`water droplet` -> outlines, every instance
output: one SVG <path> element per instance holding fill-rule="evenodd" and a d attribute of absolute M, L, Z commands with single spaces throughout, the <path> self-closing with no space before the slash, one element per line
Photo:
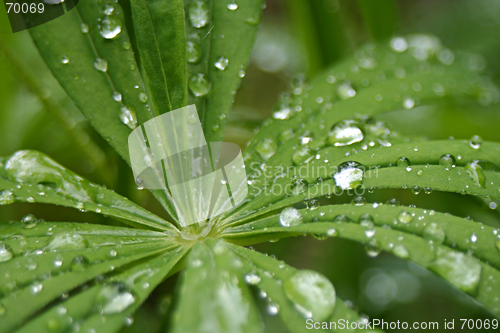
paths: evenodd
<path fill-rule="evenodd" d="M 393 253 L 397 256 L 404 259 L 409 257 L 409 253 L 405 246 L 399 244 L 395 246 L 394 247 L 392 250 Z"/>
<path fill-rule="evenodd" d="M 332 314 L 335 308 L 336 296 L 335 289 L 329 280 L 322 275 L 316 272 L 308 270 L 300 270 L 285 281 L 283 287 L 286 295 L 293 303 L 298 312 L 302 314 L 307 319 L 315 318 L 313 319 L 319 321 L 329 318 Z"/>
<path fill-rule="evenodd" d="M 113 92 L 112 97 L 115 101 L 120 102 L 122 101 L 122 95 L 118 92 L 114 91 L 116 92 Z"/>
<path fill-rule="evenodd" d="M 338 86 L 337 89 L 338 96 L 343 100 L 345 100 L 354 97 L 356 94 L 355 88 L 354 90 L 350 82 L 346 81 Z"/>
<path fill-rule="evenodd" d="M 122 48 L 125 50 L 129 50 L 131 47 L 131 43 L 129 41 L 125 41 L 124 43 L 123 41 Z"/>
<path fill-rule="evenodd" d="M 199 43 L 195 41 L 187 41 L 187 61 L 190 63 L 196 63 L 200 61 L 201 59 L 202 54 L 201 47 Z"/>
<path fill-rule="evenodd" d="M 68 64 L 70 60 L 66 55 L 63 55 L 61 58 L 61 62 L 64 64 Z"/>
<path fill-rule="evenodd" d="M 0 192 L 0 205 L 4 205 L 11 204 L 15 202 L 15 198 L 12 192 L 8 190 L 4 190 Z"/>
<path fill-rule="evenodd" d="M 441 245 L 444 241 L 446 237 L 446 234 L 444 230 L 436 223 L 432 223 L 426 227 L 423 231 L 423 235 L 424 239 L 431 241 L 437 244 L 437 245 Z"/>
<path fill-rule="evenodd" d="M 209 17 L 208 19 L 209 13 L 208 9 L 206 5 L 203 1 L 194 1 L 188 8 L 188 16 L 192 26 L 196 28 L 200 28 L 205 27 L 208 23 Z"/>
<path fill-rule="evenodd" d="M 100 313 L 107 314 L 111 314 L 120 313 L 131 305 L 135 302 L 135 298 L 127 289 L 124 284 L 116 282 L 112 282 L 104 285 L 101 288 L 95 299 L 96 306 Z"/>
<path fill-rule="evenodd" d="M 82 22 L 80 26 L 82 33 L 87 33 L 89 32 L 89 28 L 87 24 L 83 23 Z"/>
<path fill-rule="evenodd" d="M 362 183 L 364 174 L 364 167 L 360 164 L 356 162 L 351 161 L 345 162 L 338 166 L 336 171 L 333 177 L 336 185 L 344 190 L 349 189 L 353 189 Z"/>
<path fill-rule="evenodd" d="M 358 122 L 354 120 L 343 120 L 336 124 L 331 129 L 328 134 L 328 143 L 335 146 L 345 146 L 350 145 L 354 143 L 362 141 L 364 137 L 364 134 L 358 126 Z"/>
<path fill-rule="evenodd" d="M 267 161 L 268 160 L 276 153 L 278 147 L 277 143 L 273 140 L 267 138 L 262 140 L 256 145 L 255 149 L 259 154 L 263 160 Z"/>
<path fill-rule="evenodd" d="M 288 207 L 283 210 L 280 215 L 280 224 L 285 227 L 297 226 L 303 223 L 303 219 L 302 216 L 298 210 L 294 208 L 290 207 Z"/>
<path fill-rule="evenodd" d="M 94 63 L 94 67 L 98 70 L 102 72 L 106 72 L 108 68 L 108 64 L 107 60 L 101 58 L 97 58 L 95 62 Z"/>
<path fill-rule="evenodd" d="M 213 132 L 217 132 L 220 128 L 221 127 L 217 124 L 213 126 L 212 129 Z"/>
<path fill-rule="evenodd" d="M 418 195 L 420 193 L 421 189 L 419 186 L 413 186 L 412 189 L 412 193 L 416 195 Z"/>
<path fill-rule="evenodd" d="M 465 168 L 469 176 L 477 186 L 482 187 L 480 188 L 485 188 L 486 178 L 483 172 L 481 165 L 480 165 L 478 160 L 474 160 L 473 162 L 469 163 L 465 166 Z"/>
<path fill-rule="evenodd" d="M 122 30 L 122 23 L 120 19 L 117 15 L 113 15 L 111 16 L 107 16 L 101 20 L 99 27 L 100 33 L 103 38 L 108 39 L 112 39 L 116 37 Z"/>
<path fill-rule="evenodd" d="M 382 250 L 379 243 L 376 239 L 371 239 L 370 242 L 367 243 L 365 249 L 368 256 L 372 257 L 376 257 L 380 254 Z"/>
<path fill-rule="evenodd" d="M 124 105 L 123 104 L 120 108 L 120 113 L 119 117 L 123 124 L 127 125 L 129 128 L 134 129 L 137 127 L 137 118 L 133 109 L 129 108 Z"/>
<path fill-rule="evenodd" d="M 13 257 L 13 253 L 12 252 L 8 247 L 7 245 L 3 244 L 0 243 L 0 262 L 5 262 L 9 260 Z"/>
<path fill-rule="evenodd" d="M 35 282 L 30 286 L 30 290 L 31 294 L 35 295 L 39 293 L 43 288 L 43 285 L 39 282 Z"/>
<path fill-rule="evenodd" d="M 415 100 L 410 97 L 405 97 L 403 103 L 403 107 L 406 109 L 412 109 L 415 105 Z"/>
<path fill-rule="evenodd" d="M 238 72 L 238 76 L 241 78 L 245 77 L 246 73 L 244 69 L 240 69 Z"/>
<path fill-rule="evenodd" d="M 205 96 L 206 95 L 210 92 L 212 84 L 206 79 L 205 74 L 201 73 L 197 73 L 199 74 L 192 75 L 189 80 L 189 87 L 192 93 L 197 97 Z"/>
<path fill-rule="evenodd" d="M 215 63 L 215 67 L 222 71 L 224 71 L 227 67 L 229 63 L 229 61 L 227 58 L 220 56 Z"/>
<path fill-rule="evenodd" d="M 477 243 L 478 239 L 478 237 L 476 233 L 472 233 L 471 237 L 470 238 L 470 242 L 474 244 Z"/>
<path fill-rule="evenodd" d="M 298 166 L 299 165 L 307 161 L 311 158 L 312 155 L 310 154 L 312 153 L 309 147 L 300 147 L 292 156 L 292 160 L 294 164 Z"/>
<path fill-rule="evenodd" d="M 245 275 L 245 282 L 251 285 L 257 285 L 261 280 L 260 276 L 254 273 L 250 273 L 250 274 Z"/>
<path fill-rule="evenodd" d="M 446 251 L 438 248 L 438 257 L 434 262 L 429 265 L 428 269 L 429 269 L 442 277 L 461 290 L 467 293 L 473 294 L 477 288 L 481 277 L 481 265 L 478 260 L 471 256 L 460 252 Z"/>
<path fill-rule="evenodd" d="M 403 52 L 407 49 L 408 45 L 408 44 L 405 38 L 401 37 L 395 37 L 391 39 L 390 44 L 391 48 L 396 52 Z"/>
<path fill-rule="evenodd" d="M 115 9 L 112 3 L 108 3 L 104 5 L 103 13 L 106 15 L 112 15 Z"/>
<path fill-rule="evenodd" d="M 402 211 L 402 212 L 398 214 L 397 219 L 400 223 L 408 224 L 409 223 L 413 220 L 413 215 L 407 211 Z"/>
<path fill-rule="evenodd" d="M 238 5 L 234 3 L 230 3 L 232 4 L 228 4 L 227 7 L 229 10 L 233 11 L 237 9 L 238 7 Z"/>
<path fill-rule="evenodd" d="M 401 167 L 405 167 L 405 168 L 409 166 L 410 164 L 410 162 L 408 158 L 404 157 L 400 157 L 397 161 L 397 163 L 396 161 L 397 166 Z"/>
<path fill-rule="evenodd" d="M 270 303 L 267 308 L 267 311 L 268 315 L 273 316 L 277 315 L 279 312 L 279 308 L 278 304 L 272 303 Z"/>
<path fill-rule="evenodd" d="M 400 204 L 399 200 L 395 198 L 392 198 L 387 201 L 387 205 L 395 206 L 399 206 Z"/>
<path fill-rule="evenodd" d="M 314 210 L 320 207 L 320 204 L 318 200 L 314 199 L 313 199 L 307 202 L 307 208 L 310 210 Z"/>
<path fill-rule="evenodd" d="M 330 237 L 335 237 L 339 235 L 339 233 L 336 229 L 332 228 L 327 230 L 327 235 Z"/>
<path fill-rule="evenodd" d="M 303 179 L 299 178 L 300 179 L 295 179 L 292 183 L 292 187 L 291 189 L 293 194 L 297 195 L 306 191 L 308 187 L 308 182 Z"/>
<path fill-rule="evenodd" d="M 50 243 L 47 245 L 47 249 L 52 252 L 74 250 L 82 249 L 87 248 L 88 244 L 84 237 L 78 234 L 74 233 L 63 233 L 52 236 Z"/>
<path fill-rule="evenodd" d="M 443 166 L 448 169 L 455 167 L 456 163 L 455 157 L 453 155 L 449 154 L 444 154 L 446 155 L 441 156 L 439 160 L 439 165 Z"/>
<path fill-rule="evenodd" d="M 362 197 L 363 196 L 358 196 L 353 199 L 351 203 L 356 206 L 362 206 L 366 204 L 366 198 Z"/>
<path fill-rule="evenodd" d="M 147 103 L 148 99 L 148 97 L 146 93 L 145 92 L 141 92 L 139 95 L 139 100 L 143 103 Z"/>
<path fill-rule="evenodd" d="M 471 147 L 475 149 L 479 149 L 480 148 L 482 143 L 483 143 L 483 139 L 479 136 L 478 135 L 474 135 L 470 140 L 469 143 Z"/>

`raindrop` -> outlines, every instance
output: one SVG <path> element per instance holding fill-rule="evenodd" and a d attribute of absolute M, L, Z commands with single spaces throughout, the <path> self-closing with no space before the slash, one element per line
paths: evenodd
<path fill-rule="evenodd" d="M 479 149 L 480 148 L 482 143 L 483 143 L 483 140 L 480 136 L 476 135 L 475 135 L 470 139 L 469 144 L 470 146 L 475 149 Z"/>
<path fill-rule="evenodd" d="M 12 192 L 8 190 L 4 190 L 0 192 L 0 205 L 2 205 L 11 204 L 15 202 L 15 198 Z"/>
<path fill-rule="evenodd" d="M 215 67 L 222 71 L 224 71 L 227 67 L 229 63 L 229 61 L 227 58 L 220 56 L 215 63 Z"/>
<path fill-rule="evenodd" d="M 108 39 L 112 39 L 116 37 L 122 30 L 122 26 L 121 28 L 122 23 L 118 16 L 114 15 L 110 16 L 107 16 L 101 20 L 101 22 L 99 26 L 100 33 L 103 38 Z"/>
<path fill-rule="evenodd" d="M 320 204 L 318 200 L 314 199 L 307 202 L 307 209 L 312 210 L 314 210 L 320 207 Z"/>
<path fill-rule="evenodd" d="M 270 303 L 267 308 L 267 311 L 268 315 L 273 316 L 277 315 L 279 312 L 279 308 L 278 304 L 272 303 Z"/>
<path fill-rule="evenodd" d="M 387 205 L 395 206 L 399 206 L 400 204 L 399 200 L 395 198 L 392 198 L 387 201 Z"/>
<path fill-rule="evenodd" d="M 230 3 L 232 4 L 228 4 L 227 7 L 229 10 L 233 11 L 237 9 L 238 9 L 238 5 L 234 3 Z"/>
<path fill-rule="evenodd" d="M 135 298 L 127 289 L 124 284 L 116 282 L 112 282 L 102 286 L 100 290 L 95 299 L 96 306 L 100 313 L 107 314 L 112 314 L 119 313 L 126 309 L 135 302 Z"/>
<path fill-rule="evenodd" d="M 38 294 L 43 288 L 43 285 L 39 282 L 34 282 L 30 287 L 30 292 L 34 295 Z"/>
<path fill-rule="evenodd" d="M 405 167 L 405 168 L 409 166 L 410 164 L 410 162 L 408 158 L 404 157 L 400 157 L 397 161 L 397 163 L 396 161 L 397 166 L 401 167 Z"/>
<path fill-rule="evenodd" d="M 257 285 L 261 280 L 260 276 L 254 273 L 250 273 L 250 274 L 245 275 L 245 282 L 251 285 Z"/>
<path fill-rule="evenodd" d="M 108 68 L 108 64 L 107 60 L 101 58 L 97 58 L 95 62 L 94 63 L 94 67 L 98 70 L 102 72 L 106 72 Z"/>
<path fill-rule="evenodd" d="M 268 138 L 266 138 L 262 140 L 256 145 L 255 149 L 262 159 L 266 161 L 270 159 L 276 152 L 278 147 L 277 143 L 273 140 Z"/>
<path fill-rule="evenodd" d="M 482 188 L 485 188 L 486 179 L 479 161 L 477 160 L 472 161 L 474 162 L 468 163 L 465 167 L 465 168 L 469 176 L 476 185 Z"/>
<path fill-rule="evenodd" d="M 127 125 L 129 128 L 134 129 L 137 127 L 137 119 L 134 110 L 129 108 L 124 105 L 123 104 L 120 108 L 120 113 L 119 117 L 123 124 Z"/>
<path fill-rule="evenodd" d="M 408 45 L 408 44 L 405 38 L 401 37 L 395 37 L 391 39 L 390 44 L 391 48 L 396 52 L 403 52 L 407 49 Z"/>
<path fill-rule="evenodd" d="M 89 28 L 87 24 L 83 23 L 82 22 L 80 26 L 82 33 L 87 33 L 89 32 Z"/>
<path fill-rule="evenodd" d="M 139 95 L 139 100 L 143 103 L 147 103 L 148 99 L 148 97 L 146 93 L 145 92 L 141 92 Z"/>
<path fill-rule="evenodd" d="M 280 220 L 280 224 L 285 227 L 297 226 L 303 223 L 303 219 L 302 216 L 298 210 L 294 208 L 290 207 L 284 209 L 281 213 L 279 218 Z"/>
<path fill-rule="evenodd" d="M 353 199 L 351 203 L 356 206 L 362 206 L 366 204 L 366 198 L 362 197 L 363 196 L 358 196 Z"/>
<path fill-rule="evenodd" d="M 380 254 L 382 250 L 379 243 L 376 239 L 371 239 L 370 242 L 367 243 L 365 249 L 368 256 L 372 257 L 376 257 Z"/>
<path fill-rule="evenodd" d="M 438 248 L 438 257 L 434 262 L 429 265 L 428 269 L 436 273 L 464 292 L 471 294 L 474 293 L 477 288 L 481 278 L 481 264 L 473 257 L 460 252 L 446 251 Z"/>
<path fill-rule="evenodd" d="M 201 73 L 197 73 L 199 74 L 192 75 L 189 80 L 189 87 L 192 93 L 197 97 L 205 96 L 206 95 L 210 92 L 212 84 L 206 79 L 205 74 Z"/>
<path fill-rule="evenodd" d="M 335 308 L 336 299 L 336 295 L 334 287 L 328 279 L 322 275 L 316 272 L 308 270 L 300 270 L 285 281 L 283 287 L 286 295 L 293 303 L 297 311 L 302 314 L 304 318 L 319 321 L 329 318 L 332 314 Z"/>
<path fill-rule="evenodd" d="M 444 154 L 446 155 L 441 156 L 439 160 L 439 165 L 443 166 L 448 170 L 451 168 L 455 167 L 456 163 L 455 157 L 453 155 L 449 154 Z"/>
<path fill-rule="evenodd" d="M 196 63 L 200 61 L 201 59 L 202 54 L 201 47 L 198 42 L 192 41 L 187 41 L 187 50 L 186 48 L 187 54 L 187 61 L 190 63 Z"/>
<path fill-rule="evenodd" d="M 115 101 L 120 102 L 122 101 L 122 95 L 118 92 L 114 91 L 116 92 L 113 92 L 112 97 Z"/>
<path fill-rule="evenodd" d="M 345 100 L 354 97 L 356 94 L 355 88 L 354 90 L 350 82 L 346 81 L 338 86 L 337 89 L 338 96 L 343 100 Z"/>
<path fill-rule="evenodd" d="M 444 230 L 436 223 L 432 223 L 426 227 L 423 231 L 423 235 L 424 239 L 431 241 L 439 245 L 441 245 L 444 241 L 446 237 L 446 234 Z"/>
<path fill-rule="evenodd" d="M 405 97 L 403 103 L 404 108 L 407 109 L 412 109 L 415 105 L 415 100 L 410 97 Z"/>
<path fill-rule="evenodd" d="M 13 254 L 11 250 L 5 245 L 0 243 L 0 262 L 4 262 L 10 260 L 13 256 Z"/>
<path fill-rule="evenodd" d="M 358 126 L 358 122 L 354 120 L 343 120 L 336 124 L 331 129 L 328 134 L 328 143 L 335 146 L 345 146 L 350 145 L 354 143 L 362 141 L 364 137 L 363 133 Z"/>
<path fill-rule="evenodd" d="M 78 234 L 74 233 L 63 233 L 52 236 L 50 243 L 47 245 L 47 249 L 52 252 L 73 250 L 77 250 L 87 248 L 88 244 L 84 237 Z"/>
<path fill-rule="evenodd" d="M 241 78 L 245 77 L 246 73 L 245 70 L 241 69 L 238 71 L 238 76 Z"/>
<path fill-rule="evenodd" d="M 397 256 L 404 259 L 409 257 L 409 253 L 405 246 L 399 244 L 395 246 L 394 247 L 392 250 L 393 253 Z"/>
<path fill-rule="evenodd" d="M 400 223 L 408 224 L 409 223 L 413 220 L 413 215 L 407 211 L 402 211 L 402 212 L 398 214 L 397 219 Z"/>
<path fill-rule="evenodd" d="M 416 195 L 417 195 L 421 192 L 421 188 L 418 186 L 413 186 L 412 189 L 412 193 Z"/>
<path fill-rule="evenodd" d="M 63 55 L 61 58 L 61 62 L 64 64 L 68 64 L 70 60 L 66 55 Z"/>
<path fill-rule="evenodd" d="M 203 1 L 195 1 L 189 6 L 188 11 L 188 16 L 192 26 L 196 28 L 200 28 L 205 27 L 208 23 L 208 18 L 209 14 L 208 9 L 206 5 Z"/>
<path fill-rule="evenodd" d="M 298 166 L 299 165 L 309 160 L 312 155 L 310 154 L 312 153 L 310 148 L 308 147 L 302 147 L 296 151 L 292 156 L 292 160 L 294 164 Z"/>
<path fill-rule="evenodd" d="M 333 176 L 336 186 L 337 186 L 344 190 L 349 189 L 353 189 L 362 184 L 364 173 L 364 167 L 360 164 L 356 162 L 350 161 L 349 162 L 345 162 L 338 166 L 337 170 Z"/>

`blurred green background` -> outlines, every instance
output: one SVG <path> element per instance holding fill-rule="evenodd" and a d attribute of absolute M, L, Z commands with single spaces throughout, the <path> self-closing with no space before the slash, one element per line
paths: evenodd
<path fill-rule="evenodd" d="M 240 144 L 243 148 L 263 120 L 270 116 L 280 93 L 286 90 L 293 76 L 303 72 L 312 77 L 324 68 L 353 55 L 355 48 L 367 42 L 383 40 L 395 34 L 426 32 L 439 36 L 445 47 L 476 52 L 483 55 L 488 67 L 487 72 L 500 85 L 500 0 L 416 0 L 412 1 L 368 0 L 268 0 L 250 65 L 236 99 L 225 140 Z M 160 215 L 165 216 L 160 206 L 146 190 L 139 191 L 127 166 L 89 125 L 53 77 L 41 59 L 27 32 L 0 35 L 0 156 L 8 156 L 20 149 L 35 149 L 46 153 L 60 163 L 92 181 L 103 184 Z M 277 243 L 261 244 L 255 247 L 298 268 L 314 269 L 328 276 L 333 282 L 339 295 L 361 313 L 371 318 L 382 318 L 388 321 L 439 321 L 493 317 L 464 294 L 453 289 L 429 272 L 386 253 L 370 258 L 361 245 L 340 239 L 318 240 L 309 237 L 283 240 Z M 500 105 L 486 107 L 453 105 L 455 106 L 419 108 L 380 116 L 376 119 L 385 121 L 396 131 L 409 135 L 420 135 L 435 139 L 457 138 L 465 140 L 478 133 L 484 140 L 500 141 Z M 409 190 L 380 190 L 366 196 L 369 202 L 384 202 L 396 196 L 401 203 L 449 213 L 500 227 L 500 216 L 497 209 L 490 208 L 489 202 L 461 195 L 437 193 L 413 195 Z M 46 220 L 118 224 L 97 214 L 79 212 L 71 209 L 37 204 L 16 204 L 0 207 L 0 222 L 18 220 L 28 213 Z M 134 318 L 134 324 L 124 331 L 156 332 L 160 324 L 158 318 L 168 310 L 175 291 L 175 276 L 159 287 Z M 269 332 L 286 332 L 279 318 L 268 316 L 262 300 L 262 313 Z M 331 203 L 351 202 L 352 198 L 346 196 L 320 200 Z M 129 1 L 119 1 L 126 9 Z M 460 325 L 456 324 L 455 331 L 459 331 Z"/>

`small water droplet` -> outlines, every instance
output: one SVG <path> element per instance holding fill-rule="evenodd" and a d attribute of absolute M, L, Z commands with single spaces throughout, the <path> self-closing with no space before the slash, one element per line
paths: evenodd
<path fill-rule="evenodd" d="M 270 303 L 267 308 L 267 314 L 271 316 L 274 316 L 278 314 L 279 312 L 279 308 L 278 304 L 274 303 Z"/>
<path fill-rule="evenodd" d="M 222 71 L 224 71 L 227 67 L 229 63 L 229 61 L 227 58 L 220 56 L 215 63 L 215 67 Z"/>
<path fill-rule="evenodd" d="M 122 101 L 122 95 L 118 92 L 114 91 L 112 96 L 115 101 L 120 102 Z"/>
<path fill-rule="evenodd" d="M 475 135 L 470 139 L 469 144 L 470 146 L 475 149 L 479 149 L 480 148 L 482 143 L 483 143 L 483 140 L 480 136 L 476 135 Z"/>
<path fill-rule="evenodd" d="M 439 160 L 439 165 L 443 166 L 449 170 L 450 169 L 456 166 L 456 161 L 454 156 L 450 154 L 446 154 L 442 156 L 441 156 Z"/>
<path fill-rule="evenodd" d="M 421 188 L 418 186 L 413 186 L 412 189 L 412 193 L 416 195 L 417 195 L 421 192 Z"/>
<path fill-rule="evenodd" d="M 391 48 L 396 52 L 400 52 L 399 53 L 403 52 L 408 48 L 408 44 L 405 38 L 401 37 L 395 37 L 391 39 L 390 44 Z"/>
<path fill-rule="evenodd" d="M 139 100 L 143 103 L 147 103 L 148 99 L 148 97 L 146 93 L 145 92 L 141 92 L 139 95 Z"/>
<path fill-rule="evenodd" d="M 397 219 L 400 223 L 408 224 L 409 223 L 413 220 L 413 215 L 407 211 L 402 211 L 402 212 L 398 214 Z"/>
<path fill-rule="evenodd" d="M 292 160 L 294 164 L 298 166 L 299 165 L 307 161 L 312 157 L 310 148 L 306 146 L 307 147 L 302 147 L 295 152 L 292 156 Z"/>
<path fill-rule="evenodd" d="M 129 41 L 125 41 L 124 43 L 123 41 L 122 48 L 125 50 L 129 50 L 131 47 L 131 43 Z"/>
<path fill-rule="evenodd" d="M 122 30 L 122 23 L 120 19 L 117 15 L 110 15 L 112 16 L 107 16 L 101 20 L 99 27 L 100 33 L 103 38 L 108 39 L 112 39 L 119 35 L 120 34 Z"/>
<path fill-rule="evenodd" d="M 63 55 L 61 58 L 61 62 L 64 64 L 68 64 L 70 60 L 66 55 Z"/>
<path fill-rule="evenodd" d="M 288 207 L 283 210 L 280 214 L 280 224 L 285 227 L 297 226 L 303 223 L 303 219 L 302 216 L 298 210 L 294 208 L 290 207 Z"/>
<path fill-rule="evenodd" d="M 10 249 L 7 245 L 0 243 L 0 262 L 5 262 L 11 259 L 12 259 L 13 255 L 12 251 Z"/>
<path fill-rule="evenodd" d="M 89 28 L 87 24 L 83 23 L 82 22 L 80 26 L 82 33 L 87 33 L 89 32 Z"/>
<path fill-rule="evenodd" d="M 268 160 L 276 153 L 278 147 L 277 143 L 273 140 L 266 138 L 261 141 L 256 145 L 255 149 L 259 154 L 263 160 L 267 161 Z"/>
<path fill-rule="evenodd" d="M 35 282 L 30 286 L 30 290 L 31 294 L 35 295 L 39 293 L 43 288 L 43 285 L 39 282 Z"/>
<path fill-rule="evenodd" d="M 250 274 L 245 275 L 245 282 L 251 285 L 255 285 L 259 284 L 261 280 L 260 276 L 254 273 L 250 273 Z"/>
<path fill-rule="evenodd" d="M 362 197 L 363 196 L 358 196 L 353 199 L 351 203 L 356 206 L 362 206 L 366 204 L 366 198 Z"/>
<path fill-rule="evenodd" d="M 94 63 L 94 67 L 98 70 L 102 72 L 106 72 L 108 68 L 108 64 L 107 60 L 101 58 L 97 58 L 95 62 Z"/>
<path fill-rule="evenodd" d="M 401 258 L 405 259 L 409 257 L 409 253 L 405 246 L 399 244 L 395 246 L 394 247 L 392 250 L 393 253 L 397 256 Z"/>
<path fill-rule="evenodd" d="M 318 200 L 314 199 L 313 199 L 307 202 L 307 208 L 310 210 L 314 210 L 320 207 L 320 204 Z"/>
<path fill-rule="evenodd" d="M 205 74 L 201 73 L 197 73 L 199 74 L 192 75 L 189 80 L 189 87 L 192 93 L 197 97 L 205 96 L 206 95 L 210 92 L 212 84 L 206 79 Z"/>
<path fill-rule="evenodd" d="M 396 161 L 397 166 L 401 167 L 405 167 L 405 168 L 409 166 L 410 166 L 410 162 L 408 158 L 404 157 L 400 157 L 397 161 L 397 163 Z"/>
<path fill-rule="evenodd" d="M 201 47 L 199 43 L 195 41 L 187 41 L 187 50 L 186 48 L 187 54 L 187 61 L 190 63 L 196 63 L 200 61 L 201 59 L 202 54 Z"/>
<path fill-rule="evenodd" d="M 415 105 L 415 100 L 410 97 L 405 97 L 403 103 L 403 107 L 406 109 L 412 109 Z"/>
<path fill-rule="evenodd" d="M 240 69 L 238 72 L 238 76 L 241 78 L 245 77 L 246 73 L 244 69 Z"/>
<path fill-rule="evenodd" d="M 128 290 L 124 284 L 116 282 L 112 282 L 104 285 L 101 288 L 95 299 L 96 308 L 98 309 L 100 313 L 107 314 L 113 314 L 122 312 L 135 302 L 135 298 Z"/>
<path fill-rule="evenodd" d="M 227 7 L 229 10 L 233 11 L 237 9 L 238 9 L 238 5 L 234 3 L 230 3 L 232 4 L 228 4 Z"/>
<path fill-rule="evenodd" d="M 15 202 L 15 198 L 12 192 L 8 190 L 4 190 L 0 192 L 0 205 L 4 205 L 11 204 Z"/>
<path fill-rule="evenodd" d="M 206 4 L 202 1 L 194 1 L 188 8 L 188 15 L 191 25 L 196 28 L 200 28 L 204 27 L 208 24 L 209 16 L 209 12 Z"/>
<path fill-rule="evenodd" d="M 123 104 L 120 108 L 120 115 L 119 115 L 121 122 L 129 127 L 129 128 L 134 129 L 137 127 L 137 118 L 133 109 L 129 108 L 124 105 Z"/>
<path fill-rule="evenodd" d="M 354 97 L 356 94 L 356 90 L 352 87 L 350 82 L 346 81 L 338 86 L 337 89 L 337 93 L 339 97 L 343 100 L 345 100 Z"/>

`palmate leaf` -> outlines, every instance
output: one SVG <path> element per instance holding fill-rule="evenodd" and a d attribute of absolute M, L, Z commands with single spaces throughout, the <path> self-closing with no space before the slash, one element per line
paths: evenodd
<path fill-rule="evenodd" d="M 143 261 L 147 258 L 160 254 L 174 252 L 181 255 L 185 252 L 178 252 L 179 244 L 172 238 L 160 232 L 74 223 L 35 222 L 26 223 L 8 223 L 0 225 L 2 259 L 0 263 L 2 278 L 0 284 L 0 303 L 4 312 L 0 326 L 1 332 L 9 332 L 25 323 L 29 317 L 62 295 L 96 278 L 100 282 L 105 274 L 110 273 L 125 265 L 129 266 L 133 263 Z M 159 276 L 154 264 L 149 271 L 143 271 L 143 275 L 150 274 L 146 277 L 155 280 L 156 284 L 164 278 L 166 272 Z M 137 294 L 139 300 L 144 299 L 152 289 L 145 288 Z M 177 261 L 176 256 L 171 256 L 167 261 L 174 260 L 170 268 Z M 132 276 L 133 270 L 127 270 L 128 276 Z M 132 283 L 129 288 L 140 288 Z M 119 298 L 113 302 L 127 301 Z M 95 307 L 95 303 L 89 303 L 89 307 Z M 49 323 L 42 325 L 50 329 Z M 131 284 L 129 280 L 122 281 Z"/>
<path fill-rule="evenodd" d="M 369 251 L 377 253 L 383 250 L 391 252 L 400 257 L 414 262 L 435 272 L 447 281 L 461 290 L 470 294 L 496 316 L 500 316 L 500 302 L 498 296 L 500 289 L 498 282 L 500 278 L 500 251 L 499 230 L 494 228 L 453 216 L 421 209 L 377 204 L 366 204 L 362 206 L 346 205 L 325 206 L 313 211 L 305 210 L 295 211 L 301 218 L 296 217 L 290 227 L 285 227 L 287 214 L 275 215 L 237 227 L 231 228 L 226 231 L 225 237 L 241 244 L 249 244 L 305 234 L 313 234 L 322 239 L 337 236 L 367 244 Z"/>
<path fill-rule="evenodd" d="M 153 229 L 165 231 L 173 235 L 178 231 L 175 226 L 127 199 L 103 187 L 90 182 L 58 164 L 43 153 L 25 150 L 17 152 L 8 158 L 0 159 L 0 204 L 10 204 L 17 201 L 46 203 L 60 205 L 95 212 L 116 218 L 127 223 L 137 224 Z"/>

